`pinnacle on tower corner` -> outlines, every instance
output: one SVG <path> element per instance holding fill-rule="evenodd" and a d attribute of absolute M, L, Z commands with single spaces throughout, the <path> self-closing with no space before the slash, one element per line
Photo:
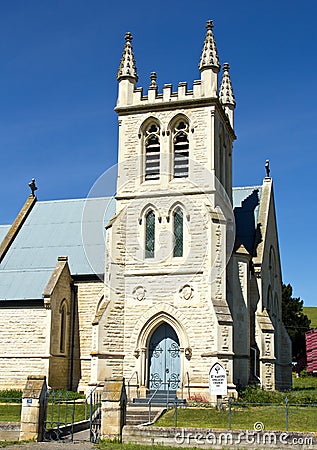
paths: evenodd
<path fill-rule="evenodd" d="M 136 64 L 133 52 L 132 44 L 131 44 L 133 37 L 130 31 L 125 34 L 125 41 L 126 41 L 123 52 L 118 71 L 117 76 L 117 80 L 120 81 L 127 78 L 135 81 L 136 83 L 138 80 Z"/>
<path fill-rule="evenodd" d="M 199 67 L 200 72 L 204 71 L 203 70 L 212 68 L 219 72 L 220 68 L 218 53 L 217 49 L 216 44 L 212 30 L 214 25 L 212 20 L 208 20 L 206 24 L 206 28 L 207 30 L 203 48 L 202 53 L 200 60 Z"/>

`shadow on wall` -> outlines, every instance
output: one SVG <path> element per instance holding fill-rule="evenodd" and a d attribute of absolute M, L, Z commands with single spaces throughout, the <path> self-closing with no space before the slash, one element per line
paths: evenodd
<path fill-rule="evenodd" d="M 247 251 L 254 257 L 256 247 L 261 240 L 261 234 L 259 226 L 256 227 L 256 209 L 260 202 L 259 199 L 259 189 L 254 189 L 252 193 L 244 200 L 242 202 L 240 207 L 235 207 L 234 211 L 236 226 L 236 235 L 241 244 L 243 244 Z"/>

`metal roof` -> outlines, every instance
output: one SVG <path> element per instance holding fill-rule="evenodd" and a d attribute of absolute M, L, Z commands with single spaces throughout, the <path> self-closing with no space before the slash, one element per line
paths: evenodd
<path fill-rule="evenodd" d="M 43 291 L 53 269 L 56 265 L 58 256 L 67 256 L 72 275 L 84 275 L 103 274 L 105 261 L 105 225 L 113 216 L 115 212 L 115 201 L 111 196 L 102 198 L 62 200 L 37 202 L 30 213 L 6 255 L 0 265 L 0 300 L 41 299 Z"/>
<path fill-rule="evenodd" d="M 262 192 L 262 186 L 248 186 L 244 187 L 233 187 L 233 204 L 236 226 L 236 236 L 239 240 L 249 252 L 252 256 L 254 248 L 254 242 L 260 203 Z"/>

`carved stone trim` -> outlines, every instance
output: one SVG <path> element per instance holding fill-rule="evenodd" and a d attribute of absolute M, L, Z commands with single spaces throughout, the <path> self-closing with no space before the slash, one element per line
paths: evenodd
<path fill-rule="evenodd" d="M 184 284 L 179 290 L 179 294 L 181 298 L 187 301 L 191 299 L 193 296 L 194 289 L 188 284 Z"/>
<path fill-rule="evenodd" d="M 132 292 L 133 295 L 136 300 L 141 301 L 145 299 L 146 295 L 146 290 L 143 286 L 139 285 L 140 286 L 135 287 Z"/>

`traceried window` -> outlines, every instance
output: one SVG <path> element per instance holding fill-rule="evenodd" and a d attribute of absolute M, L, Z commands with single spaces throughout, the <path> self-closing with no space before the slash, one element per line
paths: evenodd
<path fill-rule="evenodd" d="M 178 207 L 175 211 L 173 215 L 174 240 L 173 256 L 176 257 L 182 257 L 183 255 L 183 214 L 182 209 Z"/>
<path fill-rule="evenodd" d="M 189 169 L 189 151 L 188 128 L 188 123 L 183 120 L 179 120 L 174 128 L 173 137 L 174 165 L 174 178 L 181 178 L 188 177 Z"/>
<path fill-rule="evenodd" d="M 145 257 L 148 258 L 154 258 L 155 250 L 155 214 L 153 210 L 152 210 L 147 213 L 145 220 Z"/>
<path fill-rule="evenodd" d="M 160 131 L 158 124 L 153 123 L 148 126 L 145 132 L 145 180 L 155 180 L 159 179 L 160 175 L 160 141 L 159 137 Z"/>

